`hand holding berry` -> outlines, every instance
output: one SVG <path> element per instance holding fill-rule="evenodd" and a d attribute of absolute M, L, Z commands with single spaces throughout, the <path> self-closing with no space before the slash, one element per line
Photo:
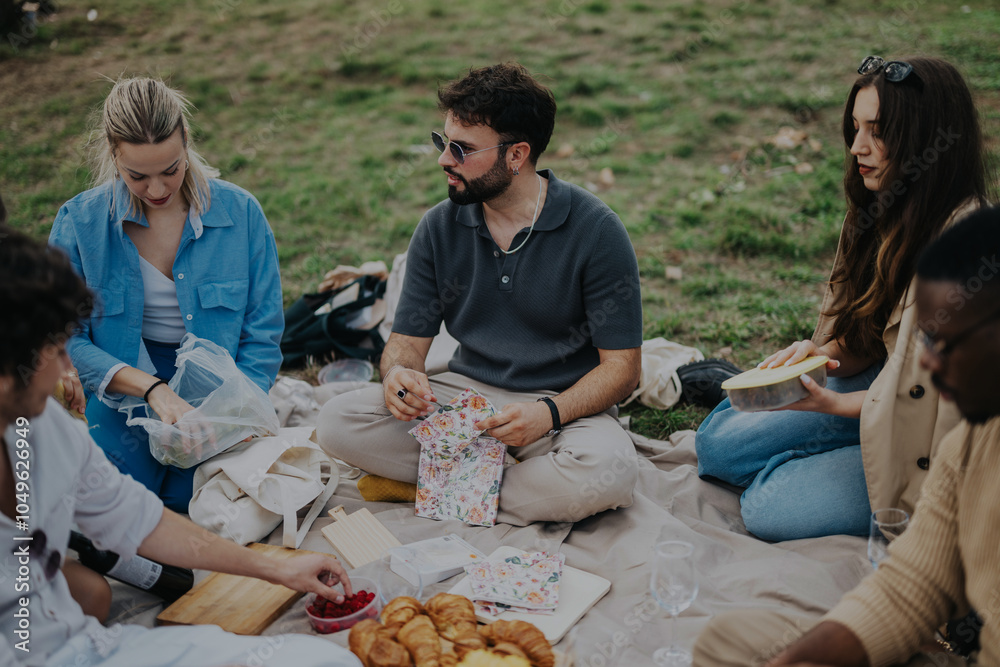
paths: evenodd
<path fill-rule="evenodd" d="M 346 598 L 340 591 L 331 587 L 339 582 L 343 585 L 344 592 L 349 597 L 354 594 L 347 574 L 340 562 L 331 556 L 315 553 L 306 553 L 277 563 L 277 570 L 272 581 L 292 589 L 309 593 L 313 593 L 331 600 L 341 602 Z"/>

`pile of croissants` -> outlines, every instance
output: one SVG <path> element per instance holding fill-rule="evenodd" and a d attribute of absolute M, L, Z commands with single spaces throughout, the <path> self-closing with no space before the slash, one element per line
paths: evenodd
<path fill-rule="evenodd" d="M 381 620 L 367 619 L 352 626 L 349 636 L 349 648 L 368 667 L 463 667 L 473 665 L 485 667 L 555 667 L 555 655 L 548 641 L 540 630 L 529 622 L 500 620 L 478 628 L 473 603 L 466 597 L 441 592 L 429 599 L 425 606 L 413 597 L 398 597 L 389 602 L 381 611 Z"/>

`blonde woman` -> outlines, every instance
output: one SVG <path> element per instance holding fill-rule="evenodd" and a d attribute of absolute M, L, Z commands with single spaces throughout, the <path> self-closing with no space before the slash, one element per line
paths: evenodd
<path fill-rule="evenodd" d="M 161 497 L 169 508 L 185 512 L 192 493 L 193 468 L 184 470 L 159 464 L 149 452 L 147 435 L 140 427 L 129 428 L 117 408 L 124 396 L 142 397 L 163 421 L 173 423 L 192 407 L 165 384 L 173 376 L 177 345 L 187 332 L 215 342 L 231 354 L 241 371 L 265 391 L 273 384 L 281 359 L 279 341 L 283 326 L 282 300 L 275 240 L 261 207 L 251 194 L 223 180 L 194 150 L 189 129 L 187 99 L 158 79 L 130 78 L 117 81 L 104 103 L 94 149 L 95 187 L 73 198 L 59 210 L 49 241 L 67 252 L 73 265 L 97 297 L 96 309 L 66 346 L 90 400 L 86 412 L 94 439 L 118 467 Z"/>

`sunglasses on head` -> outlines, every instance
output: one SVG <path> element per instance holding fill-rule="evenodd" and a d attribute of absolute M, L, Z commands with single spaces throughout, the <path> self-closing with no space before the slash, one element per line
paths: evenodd
<path fill-rule="evenodd" d="M 901 61 L 891 61 L 887 62 L 882 58 L 878 56 L 868 56 L 863 61 L 856 71 L 862 75 L 873 74 L 884 68 L 884 74 L 887 81 L 894 83 L 900 82 L 907 78 L 913 71 L 913 67 L 908 63 Z"/>
<path fill-rule="evenodd" d="M 443 153 L 446 147 L 450 149 L 452 155 L 459 164 L 463 164 L 466 157 L 477 153 L 482 152 L 503 146 L 511 145 L 511 142 L 504 142 L 500 144 L 479 150 L 467 152 L 460 145 L 448 140 L 441 134 L 433 130 L 431 134 L 433 144 L 438 151 Z"/>

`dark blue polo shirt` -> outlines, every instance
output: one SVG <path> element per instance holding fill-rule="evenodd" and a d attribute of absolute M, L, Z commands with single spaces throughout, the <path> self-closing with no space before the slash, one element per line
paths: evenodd
<path fill-rule="evenodd" d="M 558 180 L 549 169 L 538 173 L 549 181 L 547 198 L 525 247 L 508 256 L 501 252 L 487 229 L 481 204 L 459 206 L 446 199 L 427 212 L 417 227 L 409 245 L 404 285 L 394 319 L 393 332 L 416 337 L 432 337 L 438 333 L 442 320 L 460 345 L 449 365 L 449 369 L 488 384 L 515 391 L 564 390 L 599 364 L 598 349 L 624 349 L 642 346 L 642 314 L 637 259 L 623 223 L 607 205 L 583 188 Z M 528 232 L 527 226 L 516 235 L 509 247 L 517 248 Z"/>

